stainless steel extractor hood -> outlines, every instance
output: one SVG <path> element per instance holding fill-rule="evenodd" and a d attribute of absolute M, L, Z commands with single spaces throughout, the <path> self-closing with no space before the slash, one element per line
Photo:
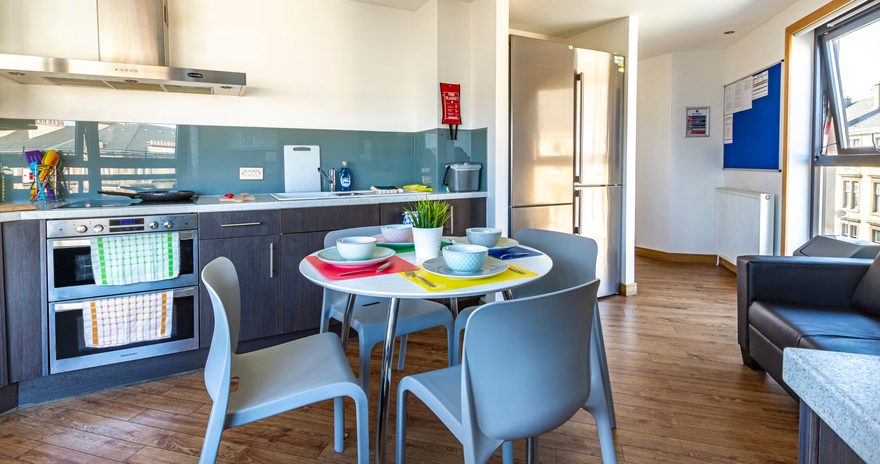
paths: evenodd
<path fill-rule="evenodd" d="M 124 90 L 147 90 L 167 92 L 227 95 L 243 95 L 246 87 L 246 74 L 242 73 L 175 67 L 168 66 L 167 0 L 96 0 L 98 24 L 98 61 L 9 54 L 0 54 L 0 75 L 20 83 L 80 87 L 93 87 Z"/>

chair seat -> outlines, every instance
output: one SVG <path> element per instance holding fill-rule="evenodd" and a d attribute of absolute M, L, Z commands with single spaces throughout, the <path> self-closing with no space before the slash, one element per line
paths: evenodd
<path fill-rule="evenodd" d="M 245 424 L 255 420 L 319 401 L 341 396 L 353 387 L 360 389 L 347 361 L 338 336 L 332 332 L 314 335 L 257 351 L 234 356 L 232 366 L 233 376 L 239 377 L 238 390 L 230 395 L 227 418 L 230 427 Z"/>
<path fill-rule="evenodd" d="M 403 378 L 397 388 L 410 391 L 432 410 L 435 414 L 458 439 L 463 440 L 460 434 L 462 430 L 461 409 L 461 364 L 433 371 L 411 375 Z"/>
<path fill-rule="evenodd" d="M 401 300 L 398 314 L 396 335 L 401 335 L 419 331 L 438 326 L 451 325 L 452 317 L 446 306 L 436 302 L 425 300 L 408 300 Z M 366 329 L 380 330 L 384 336 L 385 327 L 391 300 L 378 298 L 358 297 L 352 314 L 351 327 L 359 333 Z M 344 316 L 345 308 L 345 300 L 333 305 L 330 310 L 332 317 L 341 321 Z"/>

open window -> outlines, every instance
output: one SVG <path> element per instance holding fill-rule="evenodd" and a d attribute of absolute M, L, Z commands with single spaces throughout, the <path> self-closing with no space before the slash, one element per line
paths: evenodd
<path fill-rule="evenodd" d="M 857 225 L 878 221 L 878 180 L 880 176 L 880 61 L 877 57 L 880 44 L 880 3 L 871 2 L 843 15 L 816 29 L 815 34 L 816 61 L 813 142 L 815 147 L 813 192 L 814 208 L 814 229 L 817 234 L 840 235 L 867 240 L 874 239 L 873 229 Z"/>

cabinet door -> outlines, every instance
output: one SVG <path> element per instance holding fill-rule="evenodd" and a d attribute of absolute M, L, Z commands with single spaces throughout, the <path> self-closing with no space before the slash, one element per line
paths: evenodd
<path fill-rule="evenodd" d="M 307 232 L 330 231 L 365 226 L 375 226 L 379 218 L 379 206 L 372 204 L 366 205 L 324 207 L 314 208 L 293 208 L 281 210 L 280 217 L 282 234 Z"/>
<path fill-rule="evenodd" d="M 384 203 L 379 205 L 380 225 L 395 224 L 399 224 L 403 222 L 403 211 L 408 207 L 409 203 L 401 202 L 396 203 Z"/>
<path fill-rule="evenodd" d="M 275 235 L 207 240 L 201 240 L 199 246 L 199 270 L 216 258 L 224 256 L 231 260 L 235 266 L 239 280 L 241 295 L 240 341 L 256 339 L 281 334 L 283 330 L 283 320 L 280 299 L 280 235 Z M 209 346 L 213 331 L 213 313 L 211 301 L 203 282 L 200 291 L 200 334 L 202 346 Z"/>
<path fill-rule="evenodd" d="M 447 236 L 464 236 L 468 227 L 483 227 L 486 223 L 486 207 L 485 198 L 475 198 L 473 199 L 463 199 L 447 200 L 451 207 L 452 218 L 444 225 L 443 234 Z M 404 210 L 409 206 L 409 203 L 388 203 L 380 205 L 380 218 L 381 224 L 394 224 L 401 223 L 403 219 L 402 215 Z"/>
<path fill-rule="evenodd" d="M 282 236 L 282 260 L 283 264 L 282 279 L 282 303 L 284 318 L 284 331 L 289 333 L 319 328 L 323 292 L 321 287 L 307 280 L 299 271 L 299 264 L 307 255 L 323 248 L 323 240 L 326 232 L 313 232 L 309 233 L 286 234 Z"/>
<path fill-rule="evenodd" d="M 3 234 L 3 257 L 6 263 L 3 275 L 3 284 L 5 297 L 7 346 L 8 352 L 8 382 L 18 382 L 39 377 L 45 374 L 43 367 L 44 361 L 48 359 L 46 338 L 47 326 L 45 318 L 46 311 L 44 298 L 45 290 L 44 278 L 45 266 L 41 257 L 41 241 L 44 245 L 45 234 L 41 234 L 40 221 L 16 221 L 2 224 Z"/>

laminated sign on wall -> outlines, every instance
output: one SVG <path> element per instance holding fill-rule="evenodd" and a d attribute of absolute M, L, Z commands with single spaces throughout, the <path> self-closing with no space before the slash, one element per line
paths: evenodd
<path fill-rule="evenodd" d="M 686 137 L 709 137 L 709 107 L 688 107 L 686 110 Z"/>

